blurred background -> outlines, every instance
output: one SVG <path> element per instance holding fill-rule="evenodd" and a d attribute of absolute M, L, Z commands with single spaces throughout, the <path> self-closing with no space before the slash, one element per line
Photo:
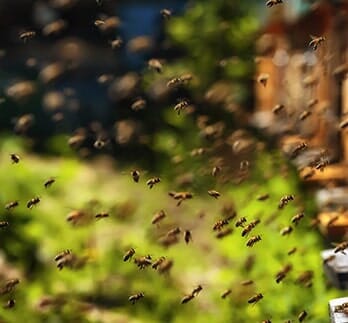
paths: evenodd
<path fill-rule="evenodd" d="M 2 209 L 0 223 L 0 322 L 177 322 L 295 322 L 303 311 L 307 313 L 306 322 L 328 322 L 328 300 L 345 295 L 325 278 L 320 251 L 341 240 L 346 231 L 329 239 L 325 224 L 318 230 L 319 225 L 344 212 L 340 203 L 322 202 L 344 181 L 345 141 L 337 129 L 344 103 L 339 94 L 343 83 L 325 77 L 320 88 L 297 87 L 318 66 L 324 70 L 323 59 L 327 53 L 346 53 L 346 40 L 344 32 L 334 40 L 331 21 L 346 21 L 347 1 L 316 1 L 294 0 L 276 4 L 269 1 L 183 0 L 0 0 L 0 176 Z M 326 103 L 327 110 L 311 111 L 313 120 L 300 123 L 299 118 L 308 108 L 310 98 Z M 326 35 L 327 52 L 315 52 L 307 46 L 312 36 Z M 339 54 L 325 73 L 330 76 L 338 64 L 345 64 L 346 54 Z M 304 142 L 309 149 L 299 157 L 295 149 Z M 307 167 L 313 172 L 311 180 L 306 182 L 302 173 Z M 277 105 L 285 105 L 286 117 L 273 111 Z M 317 218 L 322 211 L 330 218 L 324 222 Z M 336 163 L 333 170 L 323 168 L 330 163 Z M 320 187 L 321 191 L 317 204 L 314 198 Z M 328 22 L 318 27 L 317 19 Z"/>

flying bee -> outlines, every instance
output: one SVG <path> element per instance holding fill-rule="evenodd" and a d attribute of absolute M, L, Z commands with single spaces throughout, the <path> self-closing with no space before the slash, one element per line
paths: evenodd
<path fill-rule="evenodd" d="M 240 168 L 239 166 L 240 171 L 244 172 L 248 172 L 250 167 L 250 164 L 248 160 L 242 160 L 240 163 Z"/>
<path fill-rule="evenodd" d="M 326 40 L 325 37 L 321 36 L 318 37 L 310 35 L 311 39 L 311 41 L 309 43 L 309 47 L 314 50 L 316 50 L 321 43 L 322 43 Z"/>
<path fill-rule="evenodd" d="M 344 119 L 339 125 L 339 126 L 341 129 L 345 129 L 348 125 L 348 118 Z"/>
<path fill-rule="evenodd" d="M 154 70 L 158 73 L 162 73 L 163 67 L 163 66 L 160 60 L 156 59 L 150 59 L 148 62 L 148 67 L 149 69 Z"/>
<path fill-rule="evenodd" d="M 54 257 L 54 261 L 58 261 L 60 260 L 69 254 L 71 254 L 72 251 L 69 249 L 67 249 L 59 253 Z"/>
<path fill-rule="evenodd" d="M 265 73 L 261 73 L 257 78 L 257 82 L 261 84 L 265 87 L 266 87 L 269 77 L 269 74 Z"/>
<path fill-rule="evenodd" d="M 150 179 L 146 182 L 146 184 L 151 190 L 152 188 L 155 184 L 161 183 L 159 182 L 161 181 L 159 177 L 155 177 Z"/>
<path fill-rule="evenodd" d="M 308 110 L 306 110 L 302 112 L 299 116 L 299 120 L 302 121 L 304 120 L 312 114 L 312 112 Z"/>
<path fill-rule="evenodd" d="M 278 104 L 272 109 L 272 113 L 276 115 L 277 115 L 282 111 L 284 110 L 285 106 L 282 104 Z"/>
<path fill-rule="evenodd" d="M 0 228 L 4 228 L 8 226 L 9 224 L 9 222 L 7 221 L 0 221 Z"/>
<path fill-rule="evenodd" d="M 190 105 L 189 101 L 184 99 L 184 100 L 181 101 L 174 106 L 174 111 L 176 111 L 179 116 L 181 112 L 182 111 L 189 106 L 190 106 Z"/>
<path fill-rule="evenodd" d="M 27 202 L 27 208 L 31 209 L 41 201 L 39 197 L 35 197 L 31 199 Z"/>
<path fill-rule="evenodd" d="M 287 252 L 287 253 L 289 256 L 294 254 L 297 250 L 297 249 L 298 248 L 294 247 Z"/>
<path fill-rule="evenodd" d="M 253 236 L 247 241 L 246 246 L 248 247 L 252 247 L 258 242 L 262 240 L 260 235 L 256 235 L 258 236 Z"/>
<path fill-rule="evenodd" d="M 133 170 L 131 173 L 131 175 L 133 179 L 134 182 L 137 183 L 139 182 L 140 176 L 140 172 L 137 170 Z"/>
<path fill-rule="evenodd" d="M 73 210 L 75 211 L 70 212 L 67 216 L 66 220 L 74 225 L 78 224 L 80 222 L 84 222 L 82 221 L 86 219 L 86 213 L 82 211 L 77 210 Z"/>
<path fill-rule="evenodd" d="M 308 148 L 308 145 L 304 142 L 303 142 L 299 144 L 292 150 L 290 158 L 294 159 L 295 158 L 303 151 Z"/>
<path fill-rule="evenodd" d="M 101 213 L 97 213 L 95 216 L 96 219 L 100 219 L 104 218 L 109 217 L 109 213 L 105 212 L 99 212 Z"/>
<path fill-rule="evenodd" d="M 200 285 L 199 285 L 195 288 L 194 288 L 191 294 L 192 295 L 195 297 L 196 296 L 203 290 L 203 287 Z"/>
<path fill-rule="evenodd" d="M 173 265 L 173 261 L 171 260 L 167 260 L 167 259 L 165 260 L 160 264 L 158 268 L 158 272 L 161 274 L 168 273 L 172 267 Z"/>
<path fill-rule="evenodd" d="M 213 167 L 213 168 L 211 173 L 213 177 L 215 177 L 220 173 L 221 169 L 221 167 L 217 166 Z"/>
<path fill-rule="evenodd" d="M 233 230 L 231 228 L 228 228 L 224 229 L 218 232 L 215 236 L 217 239 L 221 239 L 231 234 L 232 234 Z"/>
<path fill-rule="evenodd" d="M 130 248 L 125 254 L 123 257 L 123 261 L 125 262 L 132 259 L 133 255 L 135 254 L 135 250 L 134 248 Z"/>
<path fill-rule="evenodd" d="M 254 282 L 253 280 L 245 280 L 241 282 L 241 285 L 244 286 L 249 286 L 255 283 Z"/>
<path fill-rule="evenodd" d="M 343 241 L 345 242 L 342 242 L 336 245 L 334 251 L 334 253 L 342 252 L 344 254 L 346 253 L 344 252 L 347 247 L 348 249 L 348 241 Z"/>
<path fill-rule="evenodd" d="M 323 264 L 326 264 L 332 261 L 336 258 L 336 255 L 330 255 L 330 256 L 324 259 L 323 260 Z"/>
<path fill-rule="evenodd" d="M 288 227 L 283 227 L 285 228 L 281 229 L 280 234 L 283 236 L 289 235 L 293 230 L 294 229 L 290 226 L 286 226 Z"/>
<path fill-rule="evenodd" d="M 298 316 L 298 320 L 299 322 L 303 322 L 304 320 L 307 316 L 307 312 L 305 310 L 301 312 Z"/>
<path fill-rule="evenodd" d="M 294 195 L 286 195 L 282 197 L 279 202 L 278 207 L 279 209 L 283 209 L 290 201 L 294 200 Z"/>
<path fill-rule="evenodd" d="M 191 240 L 192 242 L 192 234 L 190 230 L 185 230 L 184 233 L 184 240 L 186 243 L 187 245 Z"/>
<path fill-rule="evenodd" d="M 166 217 L 166 212 L 165 214 L 164 210 L 161 210 L 157 213 L 156 213 L 152 219 L 151 223 L 153 224 L 157 224 Z"/>
<path fill-rule="evenodd" d="M 4 306 L 2 306 L 4 307 L 2 308 L 9 309 L 14 307 L 16 302 L 15 301 L 14 299 L 9 299 L 11 300 L 8 300 Z"/>
<path fill-rule="evenodd" d="M 311 281 L 314 275 L 314 272 L 310 270 L 308 270 L 303 272 L 296 278 L 295 282 L 299 284 L 303 284 L 304 285 Z"/>
<path fill-rule="evenodd" d="M 266 3 L 266 5 L 267 7 L 271 7 L 275 5 L 283 3 L 283 1 L 281 0 L 268 0 Z"/>
<path fill-rule="evenodd" d="M 255 304 L 260 301 L 263 297 L 264 296 L 260 293 L 259 293 L 257 294 L 256 294 L 250 298 L 248 299 L 248 303 L 251 304 Z"/>
<path fill-rule="evenodd" d="M 191 301 L 195 296 L 191 294 L 189 295 L 187 295 L 182 298 L 181 303 L 182 304 L 189 303 L 187 302 Z"/>
<path fill-rule="evenodd" d="M 167 82 L 166 86 L 169 88 L 172 88 L 177 86 L 182 83 L 181 79 L 177 77 L 175 77 L 171 79 Z"/>
<path fill-rule="evenodd" d="M 244 225 L 246 222 L 247 221 L 245 217 L 242 217 L 238 219 L 235 224 L 236 227 L 243 227 L 244 229 Z"/>
<path fill-rule="evenodd" d="M 264 201 L 268 199 L 269 198 L 269 194 L 267 193 L 264 194 L 260 195 L 257 197 L 258 202 L 259 201 Z"/>
<path fill-rule="evenodd" d="M 67 27 L 67 23 L 63 20 L 62 19 L 58 19 L 44 26 L 42 30 L 42 34 L 46 36 L 48 36 L 60 33 L 62 31 Z"/>
<path fill-rule="evenodd" d="M 291 222 L 293 223 L 297 226 L 301 220 L 302 219 L 304 218 L 304 213 L 300 213 L 292 217 Z"/>
<path fill-rule="evenodd" d="M 290 264 L 288 264 L 284 266 L 280 271 L 276 273 L 275 277 L 276 279 L 276 283 L 279 284 L 287 275 L 292 269 L 292 265 Z"/>
<path fill-rule="evenodd" d="M 44 184 L 44 186 L 46 189 L 50 187 L 55 181 L 55 179 L 53 178 L 49 178 Z"/>
<path fill-rule="evenodd" d="M 216 199 L 218 199 L 221 195 L 218 191 L 212 190 L 208 190 L 208 194 Z"/>
<path fill-rule="evenodd" d="M 316 105 L 319 101 L 317 100 L 319 99 L 314 98 L 312 99 L 310 99 L 307 103 L 307 108 L 309 108 L 309 109 Z"/>
<path fill-rule="evenodd" d="M 213 226 L 213 231 L 219 231 L 230 222 L 229 221 L 226 217 L 226 219 L 218 220 Z"/>
<path fill-rule="evenodd" d="M 130 296 L 128 299 L 133 305 L 139 300 L 144 297 L 144 293 L 141 292 Z"/>
<path fill-rule="evenodd" d="M 123 44 L 123 40 L 119 37 L 117 37 L 117 38 L 111 41 L 110 43 L 111 47 L 113 50 L 121 48 Z"/>
<path fill-rule="evenodd" d="M 152 265 L 152 259 L 150 255 L 146 255 L 148 256 L 139 257 L 141 258 L 136 258 L 134 261 L 138 267 L 140 269 L 144 269 L 149 266 Z"/>
<path fill-rule="evenodd" d="M 316 163 L 315 168 L 316 169 L 321 171 L 322 172 L 324 171 L 325 167 L 329 165 L 330 161 L 326 158 L 320 158 L 320 160 Z"/>
<path fill-rule="evenodd" d="M 15 278 L 17 279 L 11 279 L 5 282 L 5 283 L 0 289 L 0 295 L 3 295 L 11 292 L 18 283 L 20 282 L 19 279 Z"/>
<path fill-rule="evenodd" d="M 19 205 L 19 201 L 17 200 L 13 201 L 12 201 L 6 204 L 5 207 L 6 210 L 10 210 L 18 206 Z"/>
<path fill-rule="evenodd" d="M 133 103 L 131 106 L 131 108 L 133 111 L 137 111 L 142 110 L 146 107 L 146 100 L 145 100 L 141 98 L 138 99 L 134 102 Z"/>
<path fill-rule="evenodd" d="M 225 290 L 221 295 L 221 298 L 224 299 L 228 297 L 232 292 L 232 290 L 230 289 Z"/>
<path fill-rule="evenodd" d="M 260 221 L 261 220 L 257 219 L 253 221 L 249 223 L 249 224 L 245 226 L 242 232 L 242 237 L 247 236 L 257 225 L 258 223 L 259 225 Z"/>
<path fill-rule="evenodd" d="M 166 235 L 169 236 L 175 236 L 181 233 L 181 229 L 180 227 L 176 227 L 174 228 L 169 231 L 168 231 Z"/>
<path fill-rule="evenodd" d="M 152 264 L 152 268 L 156 270 L 157 270 L 157 269 L 166 259 L 166 258 L 162 256 L 163 257 L 161 257 L 158 259 Z"/>
<path fill-rule="evenodd" d="M 36 36 L 36 32 L 34 31 L 25 31 L 27 32 L 23 32 L 19 34 L 19 38 L 25 42 L 26 42 L 30 39 L 34 38 Z"/>
<path fill-rule="evenodd" d="M 20 162 L 20 158 L 19 155 L 15 154 L 10 154 L 10 156 L 12 163 L 16 163 L 16 164 Z"/>
<path fill-rule="evenodd" d="M 178 200 L 177 206 L 180 206 L 183 201 L 188 199 L 192 199 L 193 198 L 193 194 L 189 192 L 175 192 L 171 191 L 173 192 L 168 192 L 168 195 L 172 197 L 176 200 Z"/>
<path fill-rule="evenodd" d="M 165 19 L 167 19 L 171 18 L 172 14 L 172 11 L 168 9 L 162 9 L 160 12 L 161 16 Z"/>

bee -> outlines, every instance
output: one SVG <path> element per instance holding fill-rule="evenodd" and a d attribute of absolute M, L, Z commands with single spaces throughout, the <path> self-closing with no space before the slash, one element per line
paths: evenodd
<path fill-rule="evenodd" d="M 150 255 L 146 255 L 148 256 L 139 257 L 141 258 L 136 258 L 134 261 L 138 267 L 140 269 L 144 269 L 149 266 L 152 265 L 152 259 Z"/>
<path fill-rule="evenodd" d="M 309 47 L 314 50 L 316 50 L 321 43 L 322 43 L 326 40 L 325 37 L 321 36 L 318 37 L 310 35 L 311 39 L 311 41 L 309 43 Z"/>
<path fill-rule="evenodd" d="M 304 216 L 304 213 L 300 213 L 292 217 L 291 222 L 295 224 L 296 225 L 298 225 L 302 218 L 303 220 Z"/>
<path fill-rule="evenodd" d="M 282 111 L 284 110 L 285 106 L 282 104 L 278 104 L 272 109 L 272 113 L 276 115 L 277 115 Z"/>
<path fill-rule="evenodd" d="M 265 87 L 266 87 L 269 77 L 269 74 L 265 73 L 261 73 L 257 78 L 257 82 L 261 84 Z"/>
<path fill-rule="evenodd" d="M 307 312 L 305 310 L 301 312 L 298 316 L 298 320 L 299 322 L 303 322 L 304 320 L 307 316 Z"/>
<path fill-rule="evenodd" d="M 219 231 L 225 226 L 230 223 L 228 218 L 225 219 L 219 220 L 213 225 L 213 231 Z"/>
<path fill-rule="evenodd" d="M 304 142 L 303 142 L 299 144 L 292 150 L 290 158 L 291 157 L 293 159 L 297 157 L 301 152 L 308 148 L 308 145 Z"/>
<path fill-rule="evenodd" d="M 286 195 L 284 196 L 280 199 L 278 207 L 279 209 L 283 209 L 290 201 L 294 200 L 294 195 Z"/>
<path fill-rule="evenodd" d="M 130 296 L 128 299 L 133 305 L 139 300 L 144 297 L 144 293 L 141 292 Z"/>
<path fill-rule="evenodd" d="M 96 220 L 97 219 L 101 219 L 104 218 L 109 217 L 109 213 L 105 212 L 101 212 L 95 215 Z"/>
<path fill-rule="evenodd" d="M 27 40 L 34 38 L 36 36 L 36 32 L 34 31 L 26 31 L 19 34 L 19 36 L 20 40 L 24 40 L 22 41 L 27 42 Z"/>
<path fill-rule="evenodd" d="M 247 172 L 249 169 L 250 165 L 248 160 L 242 160 L 240 163 L 240 171 L 245 172 Z"/>
<path fill-rule="evenodd" d="M 334 253 L 342 252 L 344 254 L 346 253 L 344 252 L 347 247 L 348 249 L 348 241 L 343 241 L 345 242 L 342 242 L 336 245 L 335 250 L 334 248 Z"/>
<path fill-rule="evenodd" d="M 179 239 L 177 235 L 166 235 L 159 240 L 160 244 L 167 248 L 179 242 Z"/>
<path fill-rule="evenodd" d="M 156 59 L 150 59 L 148 62 L 148 68 L 154 70 L 158 73 L 162 73 L 163 67 L 163 66 L 160 60 Z"/>
<path fill-rule="evenodd" d="M 257 219 L 251 222 L 247 225 L 244 228 L 242 232 L 242 237 L 247 236 L 256 226 L 256 225 L 260 223 L 260 221 L 261 220 Z"/>
<path fill-rule="evenodd" d="M 19 155 L 15 154 L 10 154 L 10 156 L 12 163 L 16 163 L 16 164 L 20 162 L 20 158 Z"/>
<path fill-rule="evenodd" d="M 295 281 L 296 283 L 305 285 L 305 284 L 309 283 L 312 279 L 314 275 L 313 271 L 309 270 L 302 272 L 297 278 Z"/>
<path fill-rule="evenodd" d="M 102 149 L 103 148 L 107 145 L 108 141 L 107 139 L 97 138 L 93 145 L 94 147 L 94 148 L 98 149 Z"/>
<path fill-rule="evenodd" d="M 190 294 L 191 295 L 187 295 L 182 298 L 181 303 L 182 304 L 188 303 L 190 301 L 194 298 L 194 295 Z"/>
<path fill-rule="evenodd" d="M 171 260 L 166 260 L 168 259 L 164 260 L 160 265 L 159 264 L 158 271 L 160 274 L 167 273 L 169 272 L 173 265 L 173 261 Z"/>
<path fill-rule="evenodd" d="M 329 165 L 330 162 L 329 161 L 327 158 L 320 158 L 320 160 L 316 163 L 315 168 L 316 169 L 321 171 L 322 172 L 324 171 L 325 167 Z"/>
<path fill-rule="evenodd" d="M 288 227 L 283 227 L 285 228 L 281 229 L 280 233 L 282 236 L 289 235 L 293 230 L 294 229 L 290 226 L 286 226 Z"/>
<path fill-rule="evenodd" d="M 221 195 L 218 191 L 212 190 L 208 190 L 208 194 L 216 199 L 218 199 Z"/>
<path fill-rule="evenodd" d="M 11 300 L 8 300 L 6 304 L 3 306 L 5 309 L 9 309 L 14 307 L 16 302 L 15 301 L 14 299 L 9 299 Z"/>
<path fill-rule="evenodd" d="M 168 195 L 172 197 L 176 200 L 178 200 L 177 206 L 180 206 L 183 201 L 188 199 L 192 199 L 193 198 L 193 194 L 189 192 L 169 192 Z"/>
<path fill-rule="evenodd" d="M 292 269 L 292 265 L 290 264 L 288 264 L 284 266 L 285 267 L 280 270 L 280 271 L 276 273 L 276 283 L 279 284 L 287 275 Z"/>
<path fill-rule="evenodd" d="M 146 101 L 144 99 L 140 98 L 138 99 L 131 105 L 131 109 L 134 111 L 138 111 L 144 109 L 146 106 Z"/>
<path fill-rule="evenodd" d="M 24 133 L 34 124 L 35 118 L 33 114 L 26 114 L 21 116 L 16 120 L 14 128 L 14 131 L 21 134 Z M 17 97 L 18 96 L 25 96 L 30 94 L 25 94 L 25 93 L 31 91 L 35 91 L 29 86 L 31 85 L 24 84 L 20 87 L 20 84 L 17 84 L 18 88 L 17 90 L 13 89 L 14 92 L 18 91 Z M 24 92 L 23 94 L 20 93 L 21 91 Z M 28 88 L 26 90 L 25 86 L 26 87 Z"/>
<path fill-rule="evenodd" d="M 271 7 L 275 5 L 283 3 L 283 1 L 281 0 L 268 0 L 266 3 L 266 5 L 267 7 Z"/>
<path fill-rule="evenodd" d="M 312 114 L 312 112 L 307 110 L 303 111 L 299 116 L 299 120 L 302 121 L 304 120 Z"/>
<path fill-rule="evenodd" d="M 268 199 L 269 198 L 269 194 L 265 193 L 266 194 L 259 195 L 257 198 L 258 201 L 264 201 Z"/>
<path fill-rule="evenodd" d="M 125 254 L 123 257 L 123 261 L 125 262 L 132 259 L 133 255 L 135 254 L 135 250 L 134 248 L 130 248 Z"/>
<path fill-rule="evenodd" d="M 99 76 L 98 75 L 97 82 L 100 84 L 104 84 L 109 83 L 114 79 L 114 75 L 110 74 L 103 74 Z"/>
<path fill-rule="evenodd" d="M 263 297 L 262 293 L 258 293 L 256 294 L 250 298 L 248 299 L 248 303 L 251 304 L 255 304 L 260 301 Z"/>
<path fill-rule="evenodd" d="M 319 101 L 318 100 L 318 99 L 313 98 L 315 99 L 310 99 L 307 103 L 307 108 L 309 108 L 309 109 L 316 105 Z"/>
<path fill-rule="evenodd" d="M 6 210 L 10 210 L 18 206 L 19 205 L 19 201 L 17 200 L 13 201 L 12 201 L 6 204 L 5 207 Z"/>
<path fill-rule="evenodd" d="M 195 297 L 196 296 L 203 290 L 203 287 L 200 285 L 199 285 L 195 288 L 194 288 L 191 294 L 192 295 Z"/>
<path fill-rule="evenodd" d="M 169 88 L 172 88 L 177 86 L 182 83 L 181 79 L 179 77 L 175 77 L 171 79 L 167 82 L 166 86 Z"/>
<path fill-rule="evenodd" d="M 165 19 L 167 19 L 171 18 L 172 14 L 172 11 L 168 9 L 162 9 L 160 12 L 161 16 Z"/>
<path fill-rule="evenodd" d="M 174 106 L 174 111 L 176 111 L 179 116 L 181 112 L 182 111 L 189 106 L 190 106 L 190 105 L 189 101 L 185 100 L 183 100 L 181 101 Z"/>
<path fill-rule="evenodd" d="M 181 228 L 179 227 L 174 227 L 176 228 L 169 230 L 171 231 L 168 231 L 166 235 L 169 236 L 175 236 L 181 233 Z"/>
<path fill-rule="evenodd" d="M 245 280 L 241 282 L 241 285 L 244 286 L 248 286 L 253 284 L 255 282 L 252 280 Z"/>
<path fill-rule="evenodd" d="M 9 224 L 9 222 L 7 221 L 0 221 L 0 228 L 4 228 L 8 226 Z"/>
<path fill-rule="evenodd" d="M 131 175 L 133 179 L 134 182 L 137 183 L 139 182 L 140 176 L 140 172 L 137 170 L 133 170 L 131 173 Z"/>
<path fill-rule="evenodd" d="M 67 27 L 67 23 L 63 20 L 62 19 L 58 19 L 58 20 L 52 22 L 43 27 L 42 32 L 43 35 L 48 36 L 55 34 L 57 34 L 62 31 Z"/>
<path fill-rule="evenodd" d="M 184 240 L 186 243 L 187 245 L 191 240 L 192 242 L 192 234 L 190 230 L 185 230 L 184 233 Z"/>
<path fill-rule="evenodd" d="M 215 237 L 218 239 L 221 239 L 231 234 L 232 234 L 233 230 L 231 228 L 227 228 L 223 230 L 222 230 L 217 233 Z"/>
<path fill-rule="evenodd" d="M 55 181 L 55 179 L 53 178 L 49 178 L 44 184 L 44 186 L 46 189 L 50 187 Z"/>
<path fill-rule="evenodd" d="M 221 167 L 217 166 L 213 167 L 213 168 L 211 173 L 213 177 L 215 177 L 220 173 L 221 169 Z"/>
<path fill-rule="evenodd" d="M 324 259 L 323 260 L 323 264 L 326 264 L 332 261 L 336 258 L 336 255 L 330 255 L 330 256 Z"/>
<path fill-rule="evenodd" d="M 150 179 L 146 182 L 146 184 L 151 190 L 152 188 L 155 184 L 161 183 L 159 182 L 161 181 L 159 177 L 155 177 Z"/>
<path fill-rule="evenodd" d="M 79 221 L 84 219 L 86 215 L 86 213 L 82 211 L 77 210 L 73 210 L 75 211 L 70 212 L 67 216 L 66 220 L 74 225 L 78 224 Z"/>
<path fill-rule="evenodd" d="M 247 247 L 252 247 L 258 242 L 262 240 L 260 235 L 256 235 L 258 236 L 253 236 L 249 239 L 248 240 L 246 244 Z"/>
<path fill-rule="evenodd" d="M 156 213 L 152 219 L 151 223 L 153 224 L 157 224 L 166 217 L 166 212 L 165 214 L 164 210 L 161 210 L 157 213 Z"/>
<path fill-rule="evenodd" d="M 41 201 L 39 197 L 35 197 L 31 199 L 27 202 L 27 208 L 31 209 Z"/>
<path fill-rule="evenodd" d="M 246 222 L 247 221 L 245 217 L 242 217 L 238 219 L 235 224 L 236 227 L 243 227 L 244 229 L 244 225 Z"/>
<path fill-rule="evenodd" d="M 70 254 L 71 254 L 72 251 L 69 249 L 67 249 L 59 253 L 54 257 L 54 261 L 58 261 L 62 259 L 66 256 Z"/>
<path fill-rule="evenodd" d="M 166 259 L 166 258 L 162 256 L 163 257 L 161 257 L 158 259 L 152 264 L 152 268 L 156 270 L 157 270 L 157 269 Z"/>
<path fill-rule="evenodd" d="M 232 290 L 230 289 L 225 290 L 221 295 L 221 298 L 224 299 L 226 298 L 231 294 Z"/>
<path fill-rule="evenodd" d="M 341 129 L 345 129 L 348 125 L 348 118 L 346 118 L 346 119 L 342 121 L 339 125 L 339 126 Z"/>
<path fill-rule="evenodd" d="M 111 47 L 113 50 L 121 48 L 123 44 L 123 40 L 119 37 L 117 37 L 117 38 L 111 41 L 110 43 Z"/>
<path fill-rule="evenodd" d="M 287 252 L 287 253 L 289 256 L 294 254 L 297 250 L 297 249 L 298 248 L 294 247 Z"/>

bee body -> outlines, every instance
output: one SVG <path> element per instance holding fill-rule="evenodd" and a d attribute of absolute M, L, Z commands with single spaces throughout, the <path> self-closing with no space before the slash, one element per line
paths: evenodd
<path fill-rule="evenodd" d="M 246 244 L 247 247 L 253 247 L 257 242 L 261 241 L 261 236 L 259 235 L 255 236 L 254 236 L 249 239 Z"/>
<path fill-rule="evenodd" d="M 251 304 L 255 304 L 260 301 L 263 297 L 264 296 L 260 293 L 259 293 L 257 294 L 256 294 L 250 298 L 248 299 L 248 303 Z"/>
<path fill-rule="evenodd" d="M 123 260 L 124 262 L 130 260 L 131 260 L 131 259 L 135 253 L 135 249 L 134 248 L 130 248 L 126 253 L 123 258 Z"/>
<path fill-rule="evenodd" d="M 17 200 L 10 202 L 9 203 L 5 205 L 5 209 L 8 210 L 10 210 L 18 206 L 19 205 L 19 201 Z"/>
<path fill-rule="evenodd" d="M 141 292 L 130 296 L 128 299 L 133 305 L 139 300 L 144 297 L 144 293 Z"/>
<path fill-rule="evenodd" d="M 20 156 L 16 154 L 10 154 L 10 156 L 12 163 L 16 163 L 16 164 L 20 162 Z"/>
<path fill-rule="evenodd" d="M 184 240 L 187 245 L 191 240 L 192 242 L 192 234 L 190 230 L 185 230 L 184 233 Z"/>
<path fill-rule="evenodd" d="M 224 299 L 226 298 L 231 294 L 232 290 L 230 289 L 228 289 L 221 294 L 221 298 Z"/>
<path fill-rule="evenodd" d="M 146 184 L 151 190 L 152 188 L 155 184 L 161 183 L 159 182 L 161 181 L 159 177 L 155 177 L 150 179 L 146 182 Z"/>
<path fill-rule="evenodd" d="M 38 204 L 41 200 L 39 197 L 35 197 L 33 198 L 27 202 L 27 208 L 32 209 L 33 207 L 34 206 Z"/>
<path fill-rule="evenodd" d="M 47 180 L 44 184 L 44 186 L 46 189 L 50 187 L 55 181 L 55 179 L 53 178 L 51 178 Z"/>

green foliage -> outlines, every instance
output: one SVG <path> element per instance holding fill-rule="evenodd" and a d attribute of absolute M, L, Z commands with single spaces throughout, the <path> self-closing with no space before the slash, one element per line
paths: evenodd
<path fill-rule="evenodd" d="M 339 297 L 342 293 L 326 288 L 319 253 L 322 247 L 316 230 L 309 229 L 312 201 L 306 200 L 306 217 L 289 236 L 282 237 L 278 231 L 289 224 L 291 217 L 298 212 L 302 203 L 297 180 L 291 173 L 286 177 L 280 173 L 278 165 L 281 161 L 276 154 L 261 154 L 251 165 L 252 172 L 249 179 L 239 185 L 216 183 L 214 187 L 222 194 L 217 201 L 203 191 L 196 191 L 193 200 L 184 201 L 179 207 L 166 193 L 174 187 L 163 173 L 160 183 L 149 189 L 145 183 L 152 174 L 142 173 L 140 183 L 133 183 L 129 171 L 116 171 L 110 167 L 110 160 L 102 158 L 88 165 L 71 158 L 51 159 L 44 160 L 26 153 L 15 140 L 2 141 L 0 180 L 4 188 L 1 197 L 2 205 L 17 198 L 21 205 L 11 212 L 3 211 L 2 218 L 11 224 L 1 232 L 2 259 L 19 272 L 12 272 L 11 278 L 20 277 L 21 281 L 11 296 L 17 300 L 14 309 L 0 309 L 0 316 L 7 322 L 187 322 L 188 318 L 192 322 L 257 322 L 269 318 L 276 322 L 294 318 L 305 308 L 310 314 L 309 322 L 327 322 L 327 303 L 330 298 Z M 229 226 L 234 230 L 233 234 L 220 240 L 214 237 L 213 224 L 222 217 L 221 208 L 225 203 L 235 203 L 238 217 L 245 216 L 249 221 L 260 217 L 261 222 L 248 237 L 259 233 L 263 239 L 252 248 L 246 248 L 246 238 L 241 238 L 241 228 L 235 228 L 233 220 Z M 133 262 L 122 262 L 123 255 L 131 246 L 136 249 L 135 257 L 150 254 L 155 260 L 162 255 L 175 262 L 169 275 L 161 275 L 151 268 L 139 270 Z M 181 236 L 179 243 L 167 249 L 158 244 L 158 238 L 174 226 L 192 230 L 193 242 L 186 246 Z M 86 266 L 77 270 L 65 268 L 59 272 L 52 258 L 64 249 L 71 249 L 76 255 L 87 258 Z M 82 226 L 73 226 L 65 220 L 71 209 L 82 209 L 93 215 L 103 210 L 110 213 L 110 217 Z M 59 296 L 68 302 L 60 309 L 39 310 L 37 304 L 44 295 Z M 313 287 L 307 288 L 295 283 L 296 277 L 305 270 L 314 270 Z M 179 300 L 200 283 L 204 290 L 188 304 L 181 305 Z M 292 263 L 293 269 L 282 283 L 276 284 L 275 275 L 286 263 Z M 294 194 L 296 199 L 281 210 L 277 208 L 279 199 L 286 194 Z M 157 226 L 151 224 L 152 216 L 162 208 L 168 216 Z M 128 303 L 128 296 L 141 291 L 146 295 L 135 306 Z M 247 299 L 257 292 L 262 292 L 265 298 L 253 306 L 247 304 Z M 30 211 L 25 205 L 27 200 L 38 195 L 42 201 Z M 255 254 L 255 264 L 249 272 L 244 269 L 245 259 Z M 17 152 L 22 157 L 19 164 L 11 164 L 8 153 Z M 48 190 L 43 187 L 44 181 L 53 175 L 57 180 Z M 257 195 L 269 192 L 271 198 L 263 202 L 256 200 Z M 219 297 L 226 288 L 232 288 L 231 296 L 224 300 Z M 213 184 L 210 174 L 201 174 L 202 182 Z M 94 310 L 79 310 L 84 302 L 89 302 Z M 241 286 L 240 281 L 254 279 L 255 285 Z M 289 257 L 286 252 L 296 245 L 298 251 Z M 277 215 L 272 223 L 266 223 L 273 214 Z M 0 299 L 4 302 L 10 297 L 4 294 Z M 1 269 L 2 276 L 8 274 L 8 270 Z"/>

